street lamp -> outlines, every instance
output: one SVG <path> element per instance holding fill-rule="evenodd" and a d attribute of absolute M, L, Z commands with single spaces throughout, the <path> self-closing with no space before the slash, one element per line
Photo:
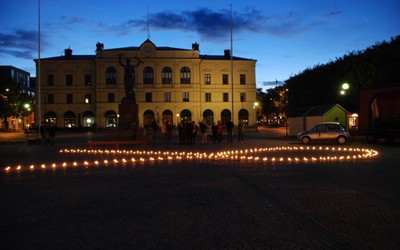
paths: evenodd
<path fill-rule="evenodd" d="M 257 116 L 258 110 L 257 111 L 259 104 L 260 103 L 256 101 L 255 103 L 254 101 L 253 107 L 255 111 L 255 116 L 256 126 L 258 126 Z"/>
<path fill-rule="evenodd" d="M 347 83 L 343 83 L 341 86 L 340 94 L 343 95 L 347 94 L 348 89 L 349 91 L 350 85 Z"/>
<path fill-rule="evenodd" d="M 350 87 L 351 86 L 347 83 L 343 83 L 341 86 L 340 92 L 340 96 L 341 95 L 343 96 L 347 94 Z M 347 130 L 348 125 L 347 127 L 347 113 L 345 108 L 343 106 L 344 112 L 344 125 Z"/>
<path fill-rule="evenodd" d="M 30 110 L 31 110 L 30 105 L 29 103 L 25 103 L 24 106 L 24 107 L 26 111 L 23 113 L 27 114 L 23 116 L 23 130 L 25 130 L 24 126 L 26 122 L 27 131 L 29 132 L 29 118 L 28 118 Z"/>

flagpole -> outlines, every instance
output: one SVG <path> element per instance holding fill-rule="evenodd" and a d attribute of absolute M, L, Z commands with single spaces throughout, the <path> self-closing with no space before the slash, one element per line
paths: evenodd
<path fill-rule="evenodd" d="M 230 50 L 231 68 L 231 90 L 232 96 L 231 94 L 232 106 L 232 112 L 231 117 L 232 117 L 231 121 L 234 122 L 234 89 L 233 82 L 234 84 L 233 77 L 233 47 L 232 22 L 232 4 L 230 4 L 230 48 L 231 46 Z"/>
<path fill-rule="evenodd" d="M 40 53 L 41 49 L 40 44 L 40 0 L 38 0 L 38 60 L 36 76 L 37 80 L 36 83 L 38 87 L 37 86 L 38 94 L 38 108 L 39 124 L 37 125 L 41 126 L 42 121 L 41 108 L 41 81 L 40 74 L 41 68 Z"/>

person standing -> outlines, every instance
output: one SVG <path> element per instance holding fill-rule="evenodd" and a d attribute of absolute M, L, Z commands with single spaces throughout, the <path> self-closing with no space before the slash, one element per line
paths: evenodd
<path fill-rule="evenodd" d="M 186 141 L 185 138 L 185 122 L 182 120 L 183 121 L 179 122 L 178 127 L 178 131 L 179 143 L 180 145 L 184 145 Z"/>
<path fill-rule="evenodd" d="M 213 142 L 214 144 L 218 141 L 217 128 L 217 124 L 216 126 L 215 122 L 213 122 L 212 127 L 212 132 Z"/>
<path fill-rule="evenodd" d="M 202 122 L 201 122 L 199 126 L 200 126 L 201 136 L 201 143 L 202 145 L 206 145 L 207 143 L 207 125 L 205 121 L 204 121 Z"/>
<path fill-rule="evenodd" d="M 167 142 L 167 121 L 164 119 L 162 119 L 161 128 L 161 132 L 164 138 L 164 143 L 166 146 Z"/>
<path fill-rule="evenodd" d="M 186 123 L 185 130 L 186 139 L 187 145 L 193 145 L 193 124 L 192 122 L 188 120 Z"/>
<path fill-rule="evenodd" d="M 243 143 L 244 130 L 244 126 L 243 121 L 240 121 L 238 125 L 238 141 L 242 143 Z"/>
<path fill-rule="evenodd" d="M 159 128 L 158 124 L 154 118 L 151 123 L 152 131 L 153 132 L 152 135 L 152 141 L 156 141 L 155 142 L 157 141 L 157 133 Z"/>
<path fill-rule="evenodd" d="M 223 140 L 222 136 L 223 130 L 223 126 L 221 122 L 222 121 L 218 121 L 217 126 L 217 133 L 218 143 L 222 143 L 222 138 Z"/>
<path fill-rule="evenodd" d="M 49 142 L 51 146 L 54 146 L 55 128 L 56 130 L 55 126 L 52 126 L 52 125 L 48 127 L 48 130 Z"/>
<path fill-rule="evenodd" d="M 172 123 L 169 119 L 166 124 L 166 147 L 169 148 L 170 146 L 171 141 L 172 137 L 173 124 Z"/>
<path fill-rule="evenodd" d="M 230 119 L 226 124 L 228 139 L 228 144 L 229 142 L 232 143 L 233 141 L 233 131 L 234 125 L 232 121 Z"/>
<path fill-rule="evenodd" d="M 198 129 L 196 124 L 195 121 L 192 121 L 192 138 L 193 144 L 196 144 L 197 132 Z"/>
<path fill-rule="evenodd" d="M 47 147 L 47 130 L 45 122 L 42 122 L 42 123 L 39 130 L 40 130 L 41 141 L 41 145 Z"/>

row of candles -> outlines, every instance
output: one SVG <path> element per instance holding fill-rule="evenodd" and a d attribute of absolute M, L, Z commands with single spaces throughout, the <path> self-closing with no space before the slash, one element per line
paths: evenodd
<path fill-rule="evenodd" d="M 373 158 L 378 156 L 378 151 L 367 148 L 327 147 L 302 147 L 280 147 L 258 148 L 225 151 L 208 153 L 206 152 L 165 151 L 114 150 L 90 149 L 63 149 L 58 152 L 61 154 L 71 155 L 73 156 L 86 155 L 92 160 L 88 160 L 54 163 L 31 164 L 28 166 L 16 165 L 18 166 L 5 166 L 4 172 L 9 173 L 15 171 L 42 169 L 41 170 L 84 166 L 82 167 L 96 166 L 121 165 L 152 162 L 159 161 L 205 160 L 234 160 L 270 163 L 301 163 L 354 160 Z M 290 156 L 278 156 L 285 154 Z M 319 152 L 318 156 L 315 152 Z"/>

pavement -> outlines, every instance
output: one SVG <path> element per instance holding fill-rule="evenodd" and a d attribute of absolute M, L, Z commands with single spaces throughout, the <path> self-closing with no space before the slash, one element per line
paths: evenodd
<path fill-rule="evenodd" d="M 277 163 L 248 160 L 193 160 L 150 162 L 139 164 L 114 164 L 109 166 L 89 167 L 80 166 L 69 168 L 6 172 L 4 167 L 56 162 L 71 161 L 95 156 L 60 154 L 60 149 L 87 148 L 86 141 L 129 138 L 129 131 L 104 130 L 96 132 L 57 132 L 54 147 L 45 147 L 38 145 L 28 145 L 26 135 L 21 133 L 0 133 L 0 178 L 1 182 L 0 225 L 2 237 L 1 249 L 400 249 L 400 190 L 399 145 L 368 144 L 361 138 L 354 139 L 345 146 L 351 148 L 371 148 L 379 152 L 379 157 L 353 160 L 288 163 Z M 246 131 L 243 144 L 238 142 L 187 146 L 179 145 L 176 134 L 167 149 L 160 138 L 146 146 L 125 146 L 121 149 L 168 152 L 183 151 L 214 153 L 226 150 L 244 150 L 252 148 L 297 147 L 302 146 L 293 138 L 287 138 L 285 128 L 261 128 L 256 131 Z M 298 152 L 283 151 L 277 158 L 294 155 Z M 312 144 L 317 147 L 340 147 L 334 144 Z"/>

